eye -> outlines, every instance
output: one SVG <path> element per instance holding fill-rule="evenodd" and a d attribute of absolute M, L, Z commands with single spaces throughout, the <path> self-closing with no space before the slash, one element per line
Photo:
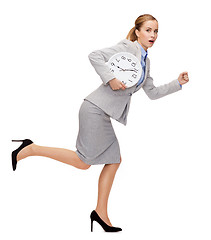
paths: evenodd
<path fill-rule="evenodd" d="M 156 33 L 158 33 L 158 30 L 153 31 Z"/>
<path fill-rule="evenodd" d="M 150 32 L 150 29 L 145 30 L 148 32 Z"/>

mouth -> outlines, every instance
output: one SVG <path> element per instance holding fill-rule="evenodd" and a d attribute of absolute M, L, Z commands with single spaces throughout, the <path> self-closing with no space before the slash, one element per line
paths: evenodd
<path fill-rule="evenodd" d="M 154 43 L 155 40 L 149 40 L 150 43 Z"/>

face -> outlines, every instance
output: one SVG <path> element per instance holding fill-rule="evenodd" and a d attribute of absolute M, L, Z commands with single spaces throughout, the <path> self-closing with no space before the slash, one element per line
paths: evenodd
<path fill-rule="evenodd" d="M 153 46 L 153 45 L 157 38 L 158 34 L 158 22 L 155 20 L 151 20 L 144 22 L 142 26 L 138 31 L 136 28 L 135 32 L 138 38 L 137 41 L 141 44 L 143 48 L 147 51 L 148 48 Z"/>

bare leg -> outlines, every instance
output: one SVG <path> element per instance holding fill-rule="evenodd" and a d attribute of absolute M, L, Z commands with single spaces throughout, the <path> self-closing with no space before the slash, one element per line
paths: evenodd
<path fill-rule="evenodd" d="M 98 197 L 97 206 L 95 210 L 102 219 L 105 222 L 109 225 L 112 226 L 112 225 L 108 217 L 107 208 L 108 199 L 113 182 L 116 172 L 120 164 L 120 163 L 116 163 L 118 164 L 106 164 L 103 169 L 101 173 L 99 178 L 98 191 Z M 120 158 L 120 162 L 121 162 L 121 156 Z"/>
<path fill-rule="evenodd" d="M 75 152 L 67 149 L 60 148 L 46 147 L 40 146 L 33 144 L 31 144 L 26 147 L 22 149 L 19 153 L 16 160 L 20 161 L 20 160 L 30 156 L 42 156 L 51 158 L 59 161 L 73 166 L 80 169 L 87 169 L 91 166 L 86 164 L 81 160 L 80 159 Z M 107 208 L 108 200 L 110 192 L 117 169 L 118 170 L 120 163 L 115 164 L 107 164 L 104 166 L 99 178 L 98 189 L 98 199 L 96 209 L 95 209 L 98 214 L 102 219 L 105 222 L 109 225 L 112 226 L 112 225 L 108 217 Z M 120 158 L 120 162 L 121 162 L 121 156 Z"/>
<path fill-rule="evenodd" d="M 82 161 L 77 155 L 76 152 L 75 152 L 71 150 L 60 148 L 47 147 L 35 145 L 34 143 L 27 146 L 20 151 L 17 156 L 17 161 L 21 161 L 20 160 L 30 156 L 42 156 L 54 159 L 61 162 L 68 164 L 80 169 L 87 169 L 91 166 Z"/>

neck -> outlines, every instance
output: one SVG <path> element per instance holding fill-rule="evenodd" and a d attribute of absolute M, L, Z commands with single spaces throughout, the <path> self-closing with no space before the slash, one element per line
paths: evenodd
<path fill-rule="evenodd" d="M 143 45 L 142 43 L 138 41 L 138 43 L 142 46 L 145 51 L 147 51 L 148 48 L 144 46 Z"/>

